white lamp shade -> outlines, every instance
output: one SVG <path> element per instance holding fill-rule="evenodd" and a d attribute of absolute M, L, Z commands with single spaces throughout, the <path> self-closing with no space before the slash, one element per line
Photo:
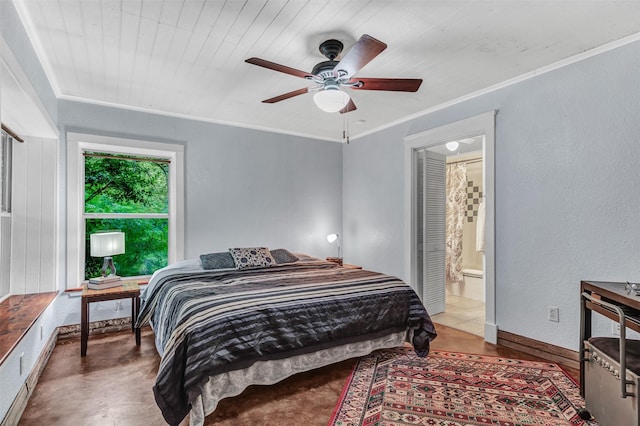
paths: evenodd
<path fill-rule="evenodd" d="M 334 233 L 332 234 L 327 235 L 327 240 L 330 244 L 331 243 L 337 240 L 339 235 Z"/>
<path fill-rule="evenodd" d="M 90 255 L 93 257 L 106 257 L 125 253 L 125 234 L 122 232 L 106 232 L 102 233 L 90 234 Z"/>
<path fill-rule="evenodd" d="M 313 99 L 317 106 L 323 111 L 331 113 L 340 111 L 347 105 L 350 99 L 349 95 L 343 91 L 342 91 L 337 88 L 326 88 L 316 93 L 315 92 Z"/>

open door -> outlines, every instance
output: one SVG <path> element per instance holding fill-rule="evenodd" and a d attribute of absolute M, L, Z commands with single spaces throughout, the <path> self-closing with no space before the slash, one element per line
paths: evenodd
<path fill-rule="evenodd" d="M 418 292 L 431 316 L 445 311 L 446 297 L 445 263 L 446 259 L 446 156 L 426 149 L 416 151 L 417 191 L 417 215 L 417 233 L 416 240 L 417 244 L 416 275 Z"/>
<path fill-rule="evenodd" d="M 485 341 L 496 344 L 498 328 L 496 320 L 495 255 L 495 199 L 494 195 L 495 183 L 495 118 L 497 111 L 492 110 L 475 116 L 417 133 L 405 136 L 405 246 L 407 255 L 405 257 L 405 274 L 433 316 L 444 309 L 446 293 L 445 268 L 445 218 L 439 231 L 430 231 L 431 226 L 438 230 L 437 218 L 428 217 L 424 220 L 425 203 L 433 198 L 434 208 L 441 199 L 439 207 L 443 213 L 434 215 L 442 218 L 446 216 L 445 203 L 446 185 L 444 159 L 438 158 L 431 153 L 417 155 L 421 151 L 441 146 L 447 142 L 480 135 L 484 136 L 483 155 L 483 174 L 486 216 L 485 225 L 484 277 L 485 281 Z M 437 179 L 442 179 L 440 195 L 432 190 L 431 183 Z M 434 167 L 430 167 L 425 172 L 424 165 L 433 163 Z M 418 239 L 420 239 L 420 252 L 418 253 Z M 437 248 L 442 248 L 439 258 Z M 418 187 L 426 189 L 418 192 Z"/>

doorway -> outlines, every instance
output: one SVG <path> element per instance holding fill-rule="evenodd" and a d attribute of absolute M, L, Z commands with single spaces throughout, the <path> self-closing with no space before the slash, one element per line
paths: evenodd
<path fill-rule="evenodd" d="M 406 272 L 410 282 L 421 298 L 432 316 L 446 311 L 447 276 L 446 267 L 446 246 L 451 243 L 446 240 L 446 215 L 443 208 L 446 191 L 446 156 L 443 150 L 447 142 L 459 142 L 472 139 L 482 140 L 481 157 L 481 166 L 483 186 L 482 196 L 478 195 L 478 208 L 480 201 L 484 201 L 484 253 L 481 258 L 484 304 L 484 322 L 477 334 L 483 334 L 486 342 L 497 343 L 497 328 L 495 314 L 495 262 L 494 239 L 494 132 L 495 111 L 491 111 L 474 117 L 410 136 L 405 138 L 405 238 L 407 250 Z M 451 286 L 449 293 L 454 297 L 456 289 Z M 427 188 L 423 195 L 419 192 Z M 423 169 L 425 163 L 431 164 Z"/>
<path fill-rule="evenodd" d="M 431 152 L 445 159 L 444 172 L 438 173 L 439 165 L 433 170 L 424 173 L 432 176 L 444 173 L 445 187 L 444 201 L 445 205 L 445 252 L 444 271 L 445 299 L 444 309 L 438 311 L 431 311 L 434 322 L 455 328 L 475 335 L 484 336 L 485 310 L 484 255 L 484 231 L 485 219 L 483 163 L 482 155 L 484 140 L 484 135 L 477 135 L 417 151 L 419 158 L 423 151 Z M 419 200 L 424 185 L 418 180 L 417 191 Z M 432 230 L 427 230 L 427 239 L 438 238 Z M 442 264 L 432 262 L 430 268 L 442 268 Z M 442 281 L 431 285 L 443 285 Z M 419 224 L 421 217 L 419 213 L 417 219 Z"/>

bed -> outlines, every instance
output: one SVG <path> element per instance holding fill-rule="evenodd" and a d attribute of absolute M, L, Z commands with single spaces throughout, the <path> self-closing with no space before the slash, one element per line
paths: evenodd
<path fill-rule="evenodd" d="M 222 398 L 238 395 L 251 384 L 273 384 L 294 374 L 367 354 L 377 349 L 401 346 L 410 341 L 419 355 L 426 356 L 436 331 L 426 310 L 414 291 L 398 278 L 367 270 L 344 268 L 334 263 L 281 249 L 259 248 L 258 261 L 246 252 L 256 249 L 230 249 L 229 253 L 212 253 L 174 264 L 155 272 L 141 295 L 142 303 L 136 326 L 152 325 L 161 362 L 153 389 L 156 401 L 167 423 L 177 425 L 189 414 L 190 425 L 202 425 L 206 415 L 212 413 Z"/>

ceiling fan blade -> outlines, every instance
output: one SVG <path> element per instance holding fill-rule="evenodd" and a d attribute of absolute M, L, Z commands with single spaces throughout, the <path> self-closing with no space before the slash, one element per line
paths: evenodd
<path fill-rule="evenodd" d="M 245 62 L 273 70 L 292 75 L 297 77 L 304 78 L 309 78 L 313 76 L 313 75 L 307 72 L 296 69 L 262 59 L 253 57 L 252 58 L 246 59 Z"/>
<path fill-rule="evenodd" d="M 269 99 L 263 100 L 262 103 L 274 103 L 294 97 L 300 95 L 307 93 L 308 93 L 308 88 L 302 88 L 304 89 L 300 89 L 280 95 Z"/>
<path fill-rule="evenodd" d="M 384 78 L 358 78 L 348 82 L 350 83 L 359 82 L 363 84 L 354 86 L 350 88 L 357 90 L 374 90 L 393 91 L 416 92 L 419 88 L 422 82 L 422 79 L 406 79 Z"/>
<path fill-rule="evenodd" d="M 384 50 L 388 46 L 384 43 L 366 34 L 364 34 L 334 68 L 335 72 L 341 71 L 347 72 L 345 76 L 352 76 L 367 64 Z"/>
<path fill-rule="evenodd" d="M 348 103 L 344 108 L 339 111 L 341 115 L 342 114 L 347 113 L 353 111 L 357 109 L 352 99 L 350 99 Z"/>

